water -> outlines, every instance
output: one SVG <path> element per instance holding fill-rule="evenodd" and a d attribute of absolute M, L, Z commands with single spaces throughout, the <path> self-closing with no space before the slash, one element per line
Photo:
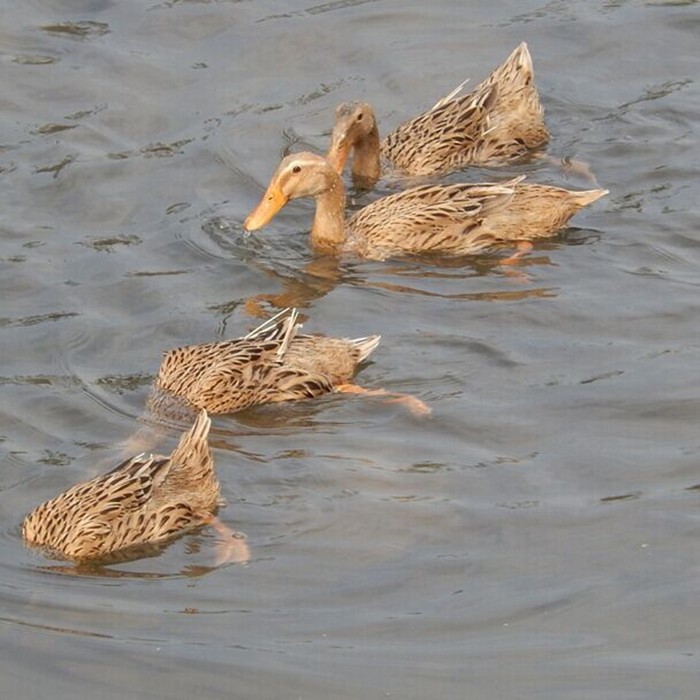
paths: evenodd
<path fill-rule="evenodd" d="M 698 674 L 699 389 L 697 197 L 700 15 L 697 2 L 518 2 L 294 1 L 125 3 L 36 1 L 7 3 L 0 40 L 3 82 L 0 134 L 2 301 L 2 468 L 0 472 L 0 685 L 7 698 L 343 698 L 695 699 Z M 610 195 L 575 217 L 573 229 L 536 246 L 513 277 L 497 266 L 493 255 L 456 263 L 315 261 L 305 242 L 313 204 L 292 202 L 264 232 L 245 237 L 240 226 L 287 149 L 325 149 L 335 104 L 352 97 L 371 101 L 385 130 L 432 104 L 468 75 L 475 84 L 524 39 L 530 46 L 552 136 L 550 154 L 584 160 Z M 161 555 L 84 574 L 24 549 L 17 528 L 35 504 L 113 464 L 135 429 L 162 349 L 243 334 L 258 322 L 252 315 L 289 304 L 300 305 L 309 330 L 353 337 L 380 332 L 384 340 L 357 380 L 365 386 L 414 393 L 433 407 L 431 419 L 418 420 L 393 403 L 342 396 L 215 419 L 212 441 L 227 506 L 222 520 L 247 533 L 254 557 L 250 565 L 214 568 L 214 535 L 207 529 L 179 540 Z M 528 172 L 537 181 L 567 184 L 555 164 L 535 164 L 502 173 Z M 456 178 L 494 178 L 492 171 L 471 171 Z M 571 187 L 591 186 L 572 176 Z"/>

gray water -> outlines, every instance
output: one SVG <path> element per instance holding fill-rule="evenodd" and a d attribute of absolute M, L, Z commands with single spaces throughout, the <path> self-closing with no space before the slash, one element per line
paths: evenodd
<path fill-rule="evenodd" d="M 698 150 L 700 12 L 697 2 L 512 0 L 502 2 L 381 0 L 120 3 L 46 0 L 5 2 L 1 34 L 0 186 L 2 370 L 0 502 L 0 695 L 16 699 L 216 698 L 445 698 L 658 700 L 698 698 L 699 660 L 700 386 Z M 314 259 L 306 243 L 313 203 L 293 202 L 265 230 L 246 238 L 241 225 L 286 150 L 325 150 L 336 103 L 353 97 L 372 101 L 384 131 L 431 105 L 467 76 L 475 84 L 525 39 L 530 47 L 552 137 L 550 155 L 584 161 L 611 194 L 574 218 L 572 228 L 541 244 L 510 274 L 496 264 L 503 251 L 449 264 L 342 260 L 336 270 Z M 216 418 L 211 439 L 227 505 L 220 514 L 226 524 L 247 533 L 253 556 L 250 564 L 215 567 L 215 536 L 206 529 L 180 539 L 159 556 L 85 572 L 24 549 L 18 530 L 23 516 L 42 500 L 113 465 L 138 423 L 162 349 L 243 334 L 279 307 L 299 305 L 309 331 L 350 337 L 381 332 L 383 342 L 357 380 L 365 386 L 413 393 L 431 405 L 434 414 L 425 420 L 377 399 L 339 396 Z M 533 181 L 589 188 L 590 183 L 549 161 L 499 171 L 471 170 L 451 178 L 479 181 L 526 172 Z M 160 449 L 172 450 L 178 432 L 171 430 Z"/>

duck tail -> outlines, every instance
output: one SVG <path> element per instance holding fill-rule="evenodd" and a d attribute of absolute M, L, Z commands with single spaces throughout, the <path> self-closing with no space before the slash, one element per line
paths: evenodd
<path fill-rule="evenodd" d="M 609 190 L 605 189 L 593 189 L 595 190 L 579 191 L 571 191 L 570 194 L 573 200 L 578 207 L 583 207 L 596 201 L 605 195 L 609 194 Z"/>
<path fill-rule="evenodd" d="M 517 65 L 520 69 L 532 74 L 534 71 L 531 54 L 530 54 L 528 46 L 526 42 L 521 42 L 512 53 L 505 62 L 506 64 L 511 63 Z"/>
<path fill-rule="evenodd" d="M 373 336 L 351 339 L 350 342 L 359 352 L 359 357 L 358 362 L 361 362 L 367 358 L 377 347 L 381 339 L 381 335 L 373 335 Z"/>
<path fill-rule="evenodd" d="M 188 431 L 183 434 L 177 447 L 174 451 L 172 456 L 174 461 L 178 455 L 194 451 L 203 451 L 208 452 L 208 437 L 211 425 L 211 420 L 208 415 L 206 410 L 202 409 L 199 413 L 196 418 L 192 427 Z"/>
<path fill-rule="evenodd" d="M 194 442 L 198 442 L 205 441 L 208 437 L 211 425 L 211 421 L 206 410 L 202 409 L 197 416 L 192 427 L 182 438 Z"/>

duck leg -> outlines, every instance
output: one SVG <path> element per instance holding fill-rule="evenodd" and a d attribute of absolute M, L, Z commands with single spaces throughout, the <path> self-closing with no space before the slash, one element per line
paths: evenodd
<path fill-rule="evenodd" d="M 515 253 L 499 262 L 500 265 L 512 265 L 517 263 L 520 259 L 531 251 L 533 247 L 532 242 L 525 240 L 520 240 L 515 243 L 517 249 Z"/>
<path fill-rule="evenodd" d="M 244 564 L 250 561 L 251 556 L 249 547 L 245 536 L 243 533 L 232 530 L 227 526 L 217 517 L 208 513 L 203 518 L 204 522 L 214 528 L 217 533 L 217 544 L 216 549 L 217 551 L 215 563 L 217 567 L 227 563 L 237 563 Z"/>
<path fill-rule="evenodd" d="M 545 161 L 556 166 L 561 169 L 565 177 L 573 175 L 589 181 L 597 187 L 598 183 L 597 179 L 589 164 L 584 161 L 567 157 L 558 158 L 558 157 L 545 154 L 543 158 Z"/>
<path fill-rule="evenodd" d="M 417 416 L 425 416 L 431 414 L 431 409 L 423 401 L 412 395 L 388 391 L 384 389 L 367 389 L 354 384 L 340 384 L 335 387 L 335 391 L 339 393 L 348 393 L 366 396 L 379 396 L 392 397 L 386 400 L 386 403 L 399 403 L 404 406 L 412 413 Z"/>

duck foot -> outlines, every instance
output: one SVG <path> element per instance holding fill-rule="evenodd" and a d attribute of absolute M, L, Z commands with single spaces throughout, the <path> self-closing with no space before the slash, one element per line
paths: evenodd
<path fill-rule="evenodd" d="M 545 155 L 543 160 L 560 168 L 566 178 L 572 175 L 582 178 L 593 184 L 597 187 L 598 183 L 597 179 L 589 164 L 583 161 L 566 156 L 559 158 L 555 156 Z"/>
<path fill-rule="evenodd" d="M 529 241 L 517 241 L 516 244 L 517 251 L 508 257 L 499 261 L 499 265 L 513 265 L 518 263 L 520 259 L 531 251 L 533 247 L 532 243 Z"/>
<path fill-rule="evenodd" d="M 243 533 L 233 530 L 224 524 L 220 519 L 215 516 L 210 514 L 205 519 L 206 524 L 214 528 L 217 533 L 216 556 L 215 563 L 216 567 L 230 563 L 244 564 L 249 562 L 251 558 L 250 550 L 246 537 Z"/>
<path fill-rule="evenodd" d="M 384 403 L 398 403 L 407 408 L 413 415 L 420 416 L 425 416 L 431 414 L 431 408 L 421 400 L 412 395 L 398 392 L 391 392 L 384 389 L 367 389 L 354 384 L 340 384 L 335 387 L 335 391 L 339 393 L 348 393 L 366 396 L 381 396 L 390 397 Z"/>

